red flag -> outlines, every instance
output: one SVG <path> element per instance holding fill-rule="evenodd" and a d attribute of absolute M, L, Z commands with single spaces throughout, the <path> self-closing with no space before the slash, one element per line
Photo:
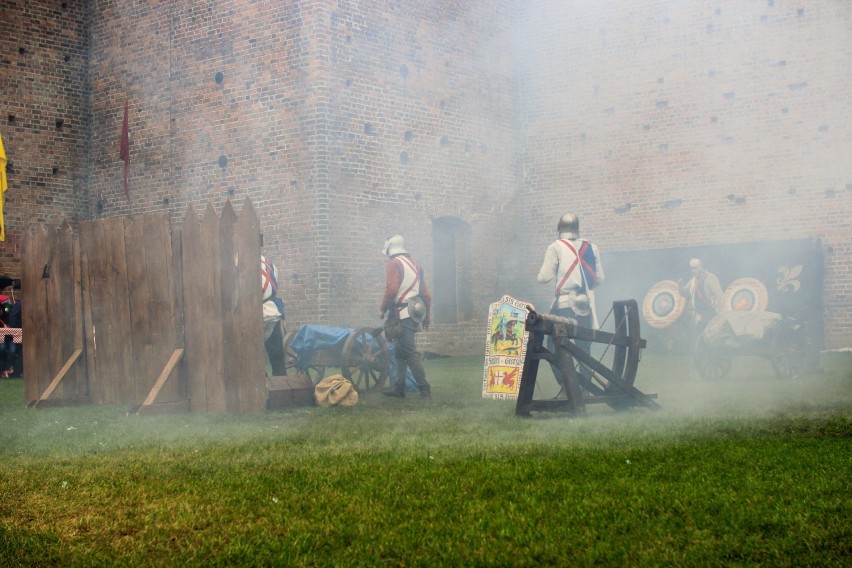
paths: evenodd
<path fill-rule="evenodd" d="M 127 200 L 129 203 L 128 175 L 130 154 L 129 149 L 129 129 L 128 106 L 127 100 L 125 101 L 123 122 L 120 146 L 120 158 L 124 163 L 124 192 Z"/>

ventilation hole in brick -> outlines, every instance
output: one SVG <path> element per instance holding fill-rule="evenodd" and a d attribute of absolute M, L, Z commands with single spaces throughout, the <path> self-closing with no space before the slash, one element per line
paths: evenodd
<path fill-rule="evenodd" d="M 218 159 L 218 164 L 221 168 L 225 168 L 227 166 L 228 162 L 228 157 L 225 155 L 220 155 Z"/>
<path fill-rule="evenodd" d="M 23 55 L 24 54 L 26 53 L 26 49 L 22 47 L 20 47 L 19 50 L 19 54 Z"/>
<path fill-rule="evenodd" d="M 57 167 L 53 167 L 52 169 L 52 173 L 53 175 L 57 175 L 59 171 L 59 168 Z"/>
<path fill-rule="evenodd" d="M 15 115 L 8 115 L 7 120 L 7 121 L 9 124 L 13 124 L 14 123 L 16 119 Z"/>
<path fill-rule="evenodd" d="M 235 194 L 235 189 L 233 188 L 229 188 L 227 191 L 227 192 L 229 196 L 234 196 Z"/>
<path fill-rule="evenodd" d="M 403 150 L 400 154 L 399 158 L 400 162 L 402 165 L 406 165 L 408 163 L 409 157 L 407 152 Z"/>
<path fill-rule="evenodd" d="M 215 83 L 220 85 L 222 84 L 224 80 L 224 76 L 223 72 L 220 71 L 215 74 L 214 79 Z"/>
<path fill-rule="evenodd" d="M 299 185 L 298 184 L 297 180 L 291 180 L 291 187 L 295 188 Z"/>
<path fill-rule="evenodd" d="M 7 174 L 14 174 L 15 172 L 14 163 L 12 162 L 7 162 L 6 168 Z"/>
<path fill-rule="evenodd" d="M 63 57 L 63 58 L 66 63 L 70 61 L 70 55 L 66 54 Z"/>
<path fill-rule="evenodd" d="M 402 78 L 405 79 L 407 78 L 409 74 L 409 70 L 405 64 L 404 64 L 400 66 L 399 72 Z"/>
<path fill-rule="evenodd" d="M 67 9 L 67 3 L 62 2 L 61 7 L 63 10 Z"/>
<path fill-rule="evenodd" d="M 365 134 L 373 134 L 375 133 L 373 127 L 371 123 L 365 123 L 364 126 L 364 130 Z"/>
<path fill-rule="evenodd" d="M 167 195 L 166 197 L 164 197 L 162 201 L 164 205 L 169 205 L 170 201 L 170 199 Z"/>
<path fill-rule="evenodd" d="M 405 141 L 410 142 L 413 138 L 413 133 L 411 130 L 407 130 L 406 132 L 405 130 L 404 137 Z"/>
<path fill-rule="evenodd" d="M 440 145 L 444 147 L 448 146 L 449 144 L 449 140 L 447 136 L 442 136 L 440 140 Z"/>
<path fill-rule="evenodd" d="M 61 119 L 57 119 L 55 123 L 57 131 L 62 129 L 64 125 L 64 121 Z"/>

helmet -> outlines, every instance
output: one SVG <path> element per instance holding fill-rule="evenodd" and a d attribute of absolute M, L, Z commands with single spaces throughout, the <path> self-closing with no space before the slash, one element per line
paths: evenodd
<path fill-rule="evenodd" d="M 575 215 L 571 213 L 566 213 L 560 217 L 557 228 L 557 231 L 561 234 L 568 233 L 564 235 L 570 238 L 579 238 L 579 218 Z"/>
<path fill-rule="evenodd" d="M 395 236 L 388 237 L 385 242 L 382 249 L 382 253 L 387 256 L 390 257 L 394 255 L 408 253 L 404 246 L 404 240 L 402 236 L 398 235 L 393 235 Z"/>

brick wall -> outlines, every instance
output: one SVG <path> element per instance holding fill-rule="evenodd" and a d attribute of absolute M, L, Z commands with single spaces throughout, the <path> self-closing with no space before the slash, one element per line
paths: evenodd
<path fill-rule="evenodd" d="M 91 122 L 88 109 L 86 73 L 87 56 L 87 2 L 81 0 L 61 2 L 33 2 L 2 0 L 0 4 L 0 130 L 8 160 L 7 169 L 8 187 L 5 197 L 5 213 L 6 241 L 0 244 L 0 274 L 20 277 L 21 234 L 36 223 L 57 223 L 85 216 L 88 205 L 85 161 L 88 130 Z"/>
<path fill-rule="evenodd" d="M 292 1 L 30 1 L 0 0 L 0 127 L 12 167 L 6 214 L 9 237 L 0 247 L 0 273 L 15 273 L 19 265 L 19 235 L 34 222 L 129 214 L 166 209 L 178 220 L 190 211 L 251 197 L 261 221 L 266 253 L 279 265 L 290 324 L 374 325 L 382 283 L 381 243 L 389 234 L 401 232 L 431 278 L 434 218 L 453 215 L 471 226 L 474 315 L 505 293 L 546 305 L 549 292 L 532 281 L 559 214 L 570 208 L 582 216 L 583 232 L 605 251 L 815 237 L 825 244 L 825 333 L 829 347 L 852 345 L 852 292 L 849 287 L 852 107 L 849 78 L 851 6 L 843 0 L 801 4 L 778 0 L 732 4 L 671 0 L 485 1 L 344 0 Z M 124 199 L 118 150 L 124 100 L 130 103 L 130 203 Z M 453 350 L 465 342 L 452 331 L 482 327 L 475 322 L 423 334 L 430 351 Z"/>
<path fill-rule="evenodd" d="M 564 2 L 553 0 L 524 4 L 519 52 L 526 139 L 523 186 L 529 231 L 518 256 L 531 259 L 522 271 L 532 278 L 561 212 L 572 210 L 581 216 L 583 232 L 605 251 L 805 238 L 822 239 L 826 264 L 824 299 L 827 344 L 834 347 L 851 345 L 850 324 L 852 297 L 849 262 L 852 210 L 852 103 L 849 64 L 852 53 L 852 4 L 840 0 L 806 3 L 775 0 L 743 3 L 628 0 Z M 530 280 L 517 293 L 543 294 Z"/>

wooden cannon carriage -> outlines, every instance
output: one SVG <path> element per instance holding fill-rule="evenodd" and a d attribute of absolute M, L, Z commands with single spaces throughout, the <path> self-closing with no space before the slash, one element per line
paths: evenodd
<path fill-rule="evenodd" d="M 530 308 L 525 324 L 530 336 L 515 411 L 516 416 L 529 416 L 531 411 L 561 411 L 581 415 L 586 413 L 586 404 L 604 403 L 617 410 L 638 406 L 660 409 L 655 400 L 656 395 L 643 393 L 634 386 L 641 349 L 647 345 L 640 335 L 638 306 L 634 300 L 613 302 L 615 332 L 607 332 L 580 327 L 574 319 L 534 312 Z M 555 400 L 533 400 L 539 365 L 542 360 L 554 363 L 563 378 L 563 391 Z M 574 340 L 605 344 L 614 348 L 611 369 L 575 344 Z M 586 368 L 586 373 L 579 373 L 575 367 L 575 360 Z M 553 351 L 546 346 L 548 337 L 552 338 Z"/>
<path fill-rule="evenodd" d="M 286 375 L 300 374 L 308 376 L 315 385 L 325 376 L 328 368 L 340 368 L 342 375 L 351 381 L 359 392 L 374 392 L 382 389 L 390 373 L 390 355 L 388 343 L 381 332 L 383 328 L 340 328 L 307 324 L 294 331 L 288 332 L 283 339 L 283 360 L 280 364 Z"/>

